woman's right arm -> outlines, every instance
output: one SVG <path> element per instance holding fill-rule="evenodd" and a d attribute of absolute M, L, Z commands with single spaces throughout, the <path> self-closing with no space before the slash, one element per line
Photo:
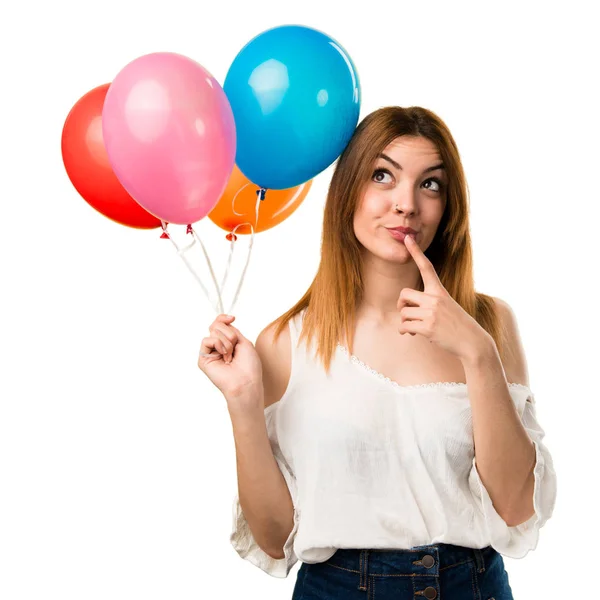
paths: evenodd
<path fill-rule="evenodd" d="M 266 554 L 275 559 L 285 558 L 283 548 L 294 526 L 294 507 L 288 486 L 274 456 L 266 425 L 264 409 L 282 397 L 289 379 L 291 356 L 289 330 L 284 329 L 277 342 L 273 341 L 272 332 L 268 327 L 258 336 L 255 346 L 261 360 L 263 372 L 262 385 L 254 389 L 239 392 L 245 396 L 227 398 L 235 442 L 239 503 L 256 543 Z"/>

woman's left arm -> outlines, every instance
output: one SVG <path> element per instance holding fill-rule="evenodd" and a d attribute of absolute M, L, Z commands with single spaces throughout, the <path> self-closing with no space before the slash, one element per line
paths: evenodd
<path fill-rule="evenodd" d="M 493 546 L 506 555 L 519 558 L 535 547 L 539 529 L 553 513 L 556 496 L 556 476 L 551 455 L 542 441 L 545 433 L 537 421 L 534 396 L 529 387 L 526 361 L 514 313 L 506 302 L 495 298 L 505 335 L 507 348 L 504 366 L 492 336 L 453 299 L 440 281 L 432 264 L 414 240 L 407 235 L 405 243 L 420 271 L 424 286 L 423 292 L 406 287 L 401 291 L 397 306 L 402 318 L 399 333 L 423 336 L 459 358 L 464 368 L 471 408 L 475 452 L 469 477 L 469 487 L 480 503 Z M 509 387 L 509 382 L 522 385 Z M 517 394 L 517 400 L 513 401 L 512 393 Z"/>
<path fill-rule="evenodd" d="M 534 513 L 533 493 L 534 489 L 534 471 L 536 464 L 536 450 L 534 441 L 526 429 L 508 389 L 508 381 L 529 387 L 527 364 L 515 316 L 510 306 L 502 300 L 495 298 L 503 328 L 506 333 L 506 346 L 504 366 L 492 336 L 483 336 L 480 342 L 472 345 L 470 353 L 461 358 L 467 382 L 469 398 L 471 403 L 475 457 L 474 465 L 483 484 L 488 492 L 496 511 L 509 526 L 516 526 L 528 520 Z"/>
<path fill-rule="evenodd" d="M 502 554 L 514 558 L 522 558 L 537 546 L 539 531 L 553 513 L 557 491 L 557 481 L 551 454 L 543 441 L 545 434 L 537 419 L 535 400 L 528 383 L 526 362 L 514 314 L 506 303 L 495 298 L 506 332 L 507 353 L 502 365 L 495 345 L 474 353 L 463 361 L 467 379 L 472 412 L 475 453 L 468 479 L 470 490 L 480 506 L 491 545 Z M 515 395 L 514 403 L 507 404 L 508 394 Z M 507 380 L 523 386 L 512 386 L 508 392 Z"/>

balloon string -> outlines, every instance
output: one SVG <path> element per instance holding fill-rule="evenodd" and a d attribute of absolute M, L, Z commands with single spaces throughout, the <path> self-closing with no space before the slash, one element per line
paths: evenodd
<path fill-rule="evenodd" d="M 255 228 L 258 222 L 261 201 L 265 199 L 266 189 L 260 188 L 257 192 L 257 200 L 255 206 L 255 221 L 254 225 L 248 222 L 244 223 L 240 223 L 235 226 L 231 233 L 230 251 L 220 289 L 223 290 L 229 274 L 233 256 L 236 241 L 237 237 L 235 233 L 237 229 L 245 225 L 250 226 L 251 233 L 246 262 L 243 269 L 237 289 L 228 312 L 230 315 L 236 303 L 244 281 L 247 269 L 249 265 L 255 234 Z M 193 235 L 197 235 L 195 231 Z"/>
<path fill-rule="evenodd" d="M 229 257 L 221 284 L 221 290 L 223 290 L 229 273 L 229 269 L 232 261 L 234 246 L 234 242 L 238 239 L 234 232 L 243 225 L 248 225 L 251 229 L 251 239 L 249 249 L 249 253 L 252 246 L 255 232 L 251 223 L 245 222 L 247 223 L 238 223 L 227 237 L 231 242 Z M 255 206 L 255 227 L 258 227 L 258 217 L 260 204 L 259 200 L 264 200 L 266 189 L 260 188 L 256 190 L 257 202 Z M 243 213 L 237 213 L 234 206 L 235 200 L 240 192 L 246 187 L 253 184 L 249 182 L 243 186 L 236 194 L 232 200 L 232 212 L 239 216 L 243 216 Z"/>
<path fill-rule="evenodd" d="M 235 201 L 238 195 L 247 187 L 253 184 L 249 183 L 247 183 L 238 190 L 234 196 L 232 200 L 232 211 L 234 215 L 239 216 L 243 216 L 243 213 L 237 213 L 235 209 Z"/>
<path fill-rule="evenodd" d="M 255 222 L 254 227 L 250 222 L 248 224 L 251 230 L 251 235 L 248 250 L 246 261 L 232 304 L 229 311 L 230 314 L 236 302 L 244 281 L 246 273 L 249 263 L 255 235 L 255 228 L 258 224 L 259 214 L 261 202 L 265 199 L 266 189 L 262 188 L 257 191 L 257 198 L 255 208 Z M 229 261 L 231 261 L 233 250 L 233 245 L 235 242 L 235 237 L 232 236 L 232 243 L 230 253 Z M 242 224 L 238 224 L 233 231 L 234 236 L 237 229 Z"/>
<path fill-rule="evenodd" d="M 257 198 L 255 208 L 255 225 L 251 223 L 241 223 L 235 226 L 232 232 L 231 238 L 230 251 L 224 275 L 220 286 L 217 282 L 210 258 L 202 241 L 192 225 L 188 225 L 187 232 L 193 234 L 193 241 L 185 247 L 180 249 L 167 230 L 167 223 L 161 219 L 163 235 L 170 239 L 185 264 L 201 287 L 216 313 L 220 315 L 224 313 L 222 294 L 231 266 L 236 239 L 235 232 L 240 226 L 247 225 L 251 228 L 251 234 L 246 261 L 235 294 L 227 314 L 231 314 L 241 291 L 249 264 L 255 235 L 255 227 L 258 222 L 259 213 L 261 201 L 265 199 L 266 189 L 260 188 L 257 192 Z M 213 302 L 208 291 L 190 263 L 186 258 L 185 253 L 195 245 L 196 241 L 200 244 L 218 296 L 218 304 Z M 245 184 L 232 199 L 232 210 L 236 198 L 240 191 L 249 184 Z M 212 353 L 198 353 L 205 357 L 216 355 Z"/>
<path fill-rule="evenodd" d="M 236 240 L 235 231 L 243 225 L 248 225 L 251 230 L 251 234 L 246 261 L 233 299 L 227 314 L 231 314 L 239 296 L 249 264 L 253 246 L 255 233 L 255 226 L 251 223 L 240 223 L 234 227 L 230 240 L 230 251 L 223 279 L 221 285 L 222 291 L 228 276 L 233 255 Z M 261 201 L 265 199 L 266 189 L 260 188 L 257 192 L 257 199 L 255 207 L 255 224 L 258 224 L 258 219 Z M 199 353 L 200 356 L 206 357 L 215 355 L 213 351 L 210 353 Z M 196 232 L 191 228 L 195 237 L 198 237 Z M 210 264 L 210 260 L 207 255 L 207 260 Z M 232 207 L 233 209 L 233 200 Z"/>
<path fill-rule="evenodd" d="M 192 266 L 185 256 L 185 252 L 195 245 L 197 239 L 193 239 L 191 243 L 184 248 L 180 248 L 178 245 L 168 232 L 166 223 L 161 220 L 164 235 L 172 242 L 176 249 L 178 254 L 199 284 L 207 298 L 213 307 L 213 310 L 219 314 L 223 313 L 223 304 L 220 290 L 215 277 L 213 269 L 203 244 L 199 238 L 197 238 L 201 245 L 206 259 L 208 261 L 210 273 L 217 292 L 218 299 L 217 304 L 213 301 L 208 291 Z"/>

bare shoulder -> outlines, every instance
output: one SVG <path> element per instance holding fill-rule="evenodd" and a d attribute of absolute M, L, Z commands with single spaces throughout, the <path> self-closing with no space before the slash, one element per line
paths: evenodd
<path fill-rule="evenodd" d="M 291 371 L 291 340 L 289 328 L 289 324 L 284 327 L 279 337 L 275 340 L 275 326 L 271 323 L 261 331 L 257 338 L 255 345 L 256 350 L 261 360 L 263 373 L 264 403 L 265 408 L 281 399 L 288 385 Z"/>
<path fill-rule="evenodd" d="M 529 382 L 527 362 L 523 345 L 515 312 L 507 302 L 497 297 L 493 297 L 501 323 L 506 346 L 506 350 L 503 364 L 508 383 L 519 383 L 529 387 Z"/>

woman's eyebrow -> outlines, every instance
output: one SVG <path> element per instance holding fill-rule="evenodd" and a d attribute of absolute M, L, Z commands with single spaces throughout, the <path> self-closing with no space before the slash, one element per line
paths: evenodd
<path fill-rule="evenodd" d="M 384 153 L 381 153 L 377 156 L 388 161 L 398 170 L 402 170 L 401 165 L 392 159 Z M 442 163 L 426 168 L 422 173 L 426 173 L 440 169 L 445 169 L 444 163 Z"/>

